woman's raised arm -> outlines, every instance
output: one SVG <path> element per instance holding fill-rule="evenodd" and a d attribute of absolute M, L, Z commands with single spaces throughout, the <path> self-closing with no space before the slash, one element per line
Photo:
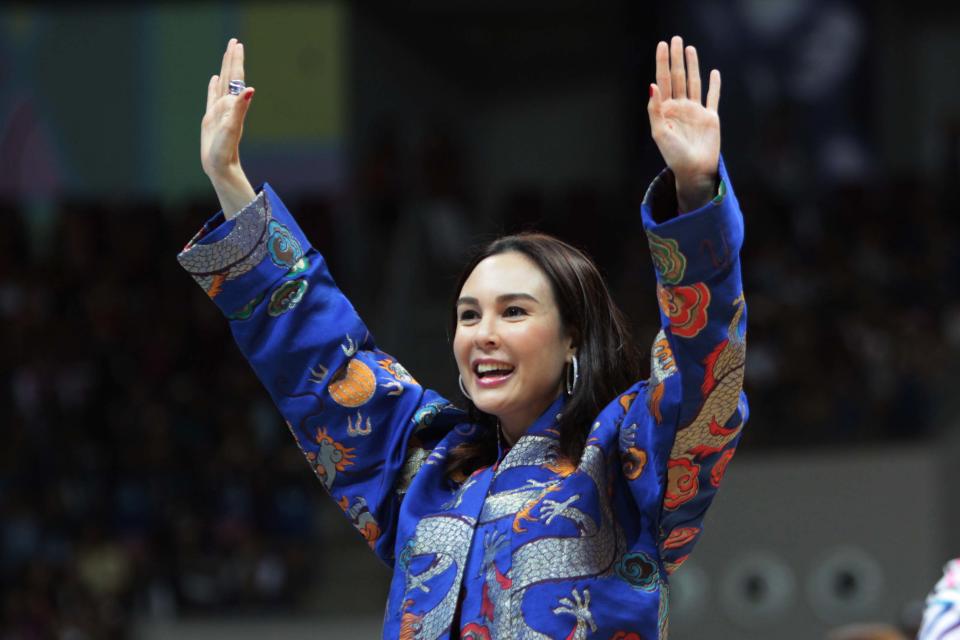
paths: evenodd
<path fill-rule="evenodd" d="M 644 423 L 642 412 L 649 412 L 654 428 L 633 430 L 623 442 L 625 459 L 637 470 L 638 451 L 644 451 L 644 463 L 654 466 L 663 479 L 661 507 L 656 525 L 661 559 L 669 574 L 686 559 L 699 537 L 703 516 L 711 503 L 736 446 L 749 409 L 742 390 L 746 342 L 746 307 L 742 286 L 739 255 L 743 240 L 743 217 L 720 155 L 719 73 L 713 70 L 705 106 L 702 102 L 696 50 L 675 36 L 670 43 L 660 42 L 656 54 L 656 84 L 652 84 L 648 109 L 653 137 L 668 166 L 654 181 L 643 200 L 642 217 L 655 268 L 662 329 L 653 344 L 651 373 L 645 403 L 635 402 L 623 424 Z M 647 495 L 642 479 L 630 485 L 642 504 Z"/>
<path fill-rule="evenodd" d="M 177 257 L 182 265 L 227 318 L 236 343 L 271 396 L 317 477 L 367 542 L 386 563 L 392 563 L 400 502 L 422 466 L 440 469 L 427 458 L 441 439 L 466 417 L 442 397 L 418 384 L 396 360 L 379 349 L 355 309 L 336 285 L 324 261 L 268 182 L 256 194 L 240 168 L 238 148 L 252 87 L 231 95 L 228 82 L 243 79 L 243 47 L 231 38 L 220 75 L 211 77 L 201 139 L 201 161 L 221 200 L 224 212 L 213 215 Z"/>
<path fill-rule="evenodd" d="M 220 74 L 211 76 L 208 86 L 206 110 L 202 120 L 200 154 L 202 168 L 211 181 L 219 200 L 225 217 L 229 220 L 254 199 L 255 193 L 241 166 L 239 156 L 239 144 L 242 136 L 244 120 L 255 91 L 253 87 L 246 87 L 238 93 L 230 93 L 230 81 L 244 81 L 244 45 L 231 37 L 224 53 Z"/>

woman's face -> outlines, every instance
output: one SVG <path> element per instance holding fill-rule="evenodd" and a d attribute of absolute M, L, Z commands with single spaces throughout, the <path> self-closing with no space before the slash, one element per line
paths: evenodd
<path fill-rule="evenodd" d="M 498 417 L 507 436 L 514 442 L 526 429 L 561 393 L 565 364 L 575 352 L 570 336 L 564 331 L 550 284 L 542 270 L 526 255 L 515 251 L 493 255 L 481 261 L 465 281 L 457 303 L 457 324 L 454 339 L 454 353 L 463 383 L 473 402 L 481 411 Z"/>

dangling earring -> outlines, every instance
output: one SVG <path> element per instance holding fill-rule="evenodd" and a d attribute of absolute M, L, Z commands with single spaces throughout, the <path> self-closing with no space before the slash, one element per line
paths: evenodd
<path fill-rule="evenodd" d="M 462 375 L 458 375 L 458 382 L 461 392 L 467 399 L 472 401 L 472 397 L 468 393 L 465 388 L 462 378 Z"/>
<path fill-rule="evenodd" d="M 578 371 L 578 361 L 576 355 L 572 355 L 571 360 L 568 364 L 569 366 L 565 373 L 566 392 L 568 396 L 572 396 L 577 384 L 579 376 Z M 571 369 L 572 371 L 572 381 L 571 378 Z"/>

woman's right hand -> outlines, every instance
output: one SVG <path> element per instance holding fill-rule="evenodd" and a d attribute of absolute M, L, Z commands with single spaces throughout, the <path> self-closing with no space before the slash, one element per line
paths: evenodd
<path fill-rule="evenodd" d="M 239 154 L 239 145 L 243 130 L 243 123 L 255 90 L 248 86 L 238 95 L 229 94 L 229 84 L 231 80 L 244 80 L 244 55 L 243 44 L 231 37 L 224 54 L 220 74 L 212 76 L 208 84 L 207 104 L 201 125 L 201 166 L 216 190 L 224 212 L 230 218 L 252 200 L 255 194 L 240 165 Z"/>

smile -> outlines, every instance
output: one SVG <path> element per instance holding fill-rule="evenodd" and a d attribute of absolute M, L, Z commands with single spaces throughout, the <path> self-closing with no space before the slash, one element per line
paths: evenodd
<path fill-rule="evenodd" d="M 489 360 L 481 360 L 474 363 L 474 369 L 476 384 L 482 388 L 489 388 L 498 386 L 506 382 L 513 374 L 515 370 L 514 366 L 504 362 Z"/>

